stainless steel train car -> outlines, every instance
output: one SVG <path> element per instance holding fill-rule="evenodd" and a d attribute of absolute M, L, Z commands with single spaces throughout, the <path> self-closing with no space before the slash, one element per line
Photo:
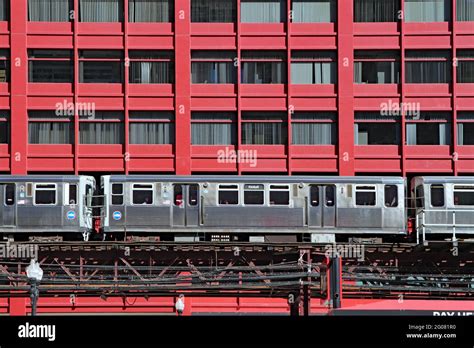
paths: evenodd
<path fill-rule="evenodd" d="M 22 176 L 0 175 L 0 202 L 1 206 L 0 213 L 0 232 L 5 236 L 12 236 L 16 234 L 38 234 L 54 233 L 58 234 L 77 233 L 90 233 L 93 228 L 93 220 L 91 206 L 86 198 L 92 196 L 95 185 L 95 178 L 87 176 L 61 176 L 57 175 L 39 176 L 32 175 Z"/>
<path fill-rule="evenodd" d="M 101 191 L 106 198 L 101 227 L 105 233 L 123 233 L 138 234 L 157 233 L 170 236 L 176 241 L 219 240 L 270 241 L 293 239 L 300 235 L 313 242 L 333 242 L 337 234 L 390 235 L 406 234 L 405 179 L 400 177 L 339 177 L 277 176 L 188 176 L 113 175 L 101 177 Z"/>
<path fill-rule="evenodd" d="M 415 204 L 415 213 L 417 236 L 421 235 L 423 240 L 435 235 L 451 235 L 451 240 L 457 240 L 456 235 L 463 234 L 474 234 L 474 176 L 454 177 L 442 177 L 426 176 L 424 177 L 415 177 L 412 181 L 411 185 L 412 189 L 411 194 L 412 200 Z"/>

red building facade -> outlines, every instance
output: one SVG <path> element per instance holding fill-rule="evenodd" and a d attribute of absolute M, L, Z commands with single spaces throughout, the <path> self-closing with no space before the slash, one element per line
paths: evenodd
<path fill-rule="evenodd" d="M 397 1 L 396 22 L 355 22 L 355 1 L 340 0 L 335 4 L 332 22 L 294 21 L 295 1 L 285 0 L 281 4 L 282 20 L 255 24 L 249 16 L 248 1 L 235 0 L 235 19 L 225 23 L 192 21 L 192 0 L 174 0 L 169 22 L 132 22 L 128 0 L 118 0 L 121 20 L 114 22 L 85 22 L 80 0 L 72 1 L 69 9 L 70 21 L 37 21 L 33 6 L 26 0 L 13 0 L 10 4 L 6 18 L 0 24 L 0 45 L 9 66 L 5 82 L 0 82 L 0 120 L 9 126 L 2 129 L 11 133 L 0 147 L 0 172 L 16 174 L 37 173 L 175 173 L 181 175 L 200 173 L 244 174 L 259 173 L 343 175 L 379 174 L 396 175 L 426 174 L 465 175 L 474 174 L 474 81 L 471 77 L 474 63 L 474 21 L 466 20 L 457 8 L 464 1 L 450 0 L 445 1 L 446 20 L 418 22 L 407 17 L 407 1 Z M 172 62 L 169 79 L 163 77 L 159 84 L 132 81 L 134 60 L 156 62 Z M 211 71 L 220 62 L 234 66 L 233 76 L 216 83 L 193 83 L 193 70 L 201 62 L 211 62 Z M 41 76 L 41 61 L 59 61 L 62 67 L 70 65 L 71 76 L 46 83 Z M 97 116 L 88 117 L 76 112 L 56 118 L 47 115 L 67 106 L 90 105 Z M 212 136 L 193 137 L 192 131 L 204 132 L 213 130 L 233 133 L 225 140 L 206 142 Z M 93 141 L 105 128 L 124 133 L 109 141 Z M 124 75 L 120 80 L 108 75 L 108 84 L 93 79 L 105 71 L 112 75 L 115 69 Z M 232 152 L 255 153 L 257 161 L 235 160 Z M 158 139 L 143 141 L 143 134 L 153 130 L 155 136 L 161 127 L 168 130 Z M 433 75 L 433 69 L 446 77 L 432 83 L 423 74 Z M 393 62 L 399 68 L 380 68 L 370 69 L 381 62 Z M 418 61 L 442 62 L 435 67 L 416 67 Z M 50 139 L 59 130 L 71 133 L 64 139 Z M 321 140 L 317 132 L 334 133 L 331 139 Z M 419 114 L 409 117 L 411 110 L 403 105 L 410 105 Z M 383 133 L 394 133 L 393 137 L 379 139 Z M 385 119 L 382 112 L 387 106 L 391 110 Z M 98 51 L 117 52 L 102 57 Z M 387 72 L 393 77 L 379 82 Z M 308 83 L 306 71 L 314 72 Z M 133 126 L 139 124 L 157 123 L 153 126 Z M 142 65 L 137 76 L 144 76 Z M 312 122 L 327 126 L 311 126 Z"/>

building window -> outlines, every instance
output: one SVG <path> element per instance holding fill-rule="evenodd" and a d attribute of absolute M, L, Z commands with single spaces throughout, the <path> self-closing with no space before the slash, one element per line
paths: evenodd
<path fill-rule="evenodd" d="M 9 51 L 7 50 L 0 50 L 0 83 L 3 82 L 8 82 L 9 80 Z"/>
<path fill-rule="evenodd" d="M 292 115 L 292 145 L 335 145 L 337 137 L 336 120 L 336 114 L 327 112 L 297 112 Z"/>
<path fill-rule="evenodd" d="M 68 50 L 28 50 L 29 62 L 29 82 L 62 83 L 73 83 L 73 72 L 72 51 Z"/>
<path fill-rule="evenodd" d="M 218 23 L 231 23 L 236 22 L 236 0 L 191 0 L 191 22 Z"/>
<path fill-rule="evenodd" d="M 192 145 L 232 145 L 236 144 L 236 118 L 234 113 L 230 112 L 193 112 L 191 116 L 192 120 L 191 129 Z"/>
<path fill-rule="evenodd" d="M 355 145 L 400 145 L 400 124 L 398 116 L 384 116 L 376 112 L 355 112 L 355 118 L 354 133 Z"/>
<path fill-rule="evenodd" d="M 335 22 L 337 15 L 336 0 L 292 0 L 292 14 L 291 21 L 294 23 L 324 23 Z"/>
<path fill-rule="evenodd" d="M 405 12 L 404 17 L 406 22 L 445 22 L 450 20 L 450 0 L 405 0 Z"/>
<path fill-rule="evenodd" d="M 124 144 L 124 131 L 123 122 L 124 118 L 122 112 L 108 111 L 96 111 L 94 119 L 89 119 L 85 118 L 80 120 L 80 128 L 79 132 L 80 138 L 80 144 Z"/>
<path fill-rule="evenodd" d="M 171 51 L 129 51 L 130 66 L 129 71 L 129 82 L 133 84 L 171 84 L 174 80 L 174 53 Z"/>
<path fill-rule="evenodd" d="M 242 144 L 247 145 L 281 145 L 287 143 L 287 126 L 286 119 L 287 115 L 282 113 L 249 112 L 244 112 L 242 115 Z"/>
<path fill-rule="evenodd" d="M 430 186 L 431 198 L 431 206 L 436 207 L 443 207 L 445 203 L 444 202 L 444 186 L 442 185 L 434 185 L 434 184 Z"/>
<path fill-rule="evenodd" d="M 236 83 L 236 67 L 234 63 L 234 60 L 236 56 L 235 52 L 231 51 L 193 51 L 192 54 L 191 71 L 192 79 L 192 83 L 199 84 L 232 84 Z"/>
<path fill-rule="evenodd" d="M 456 4 L 457 20 L 458 21 L 474 21 L 474 1 L 470 0 L 457 0 Z"/>
<path fill-rule="evenodd" d="M 474 145 L 474 112 L 458 112 L 457 117 L 457 133 L 458 145 Z"/>
<path fill-rule="evenodd" d="M 10 135 L 9 126 L 10 115 L 9 111 L 1 110 L 0 111 L 0 144 L 8 144 L 9 142 Z"/>
<path fill-rule="evenodd" d="M 9 19 L 9 11 L 10 13 L 9 5 L 10 1 L 8 0 L 0 0 L 0 21 L 8 21 Z"/>
<path fill-rule="evenodd" d="M 400 0 L 354 0 L 354 22 L 397 22 L 400 9 Z"/>
<path fill-rule="evenodd" d="M 453 191 L 453 196 L 454 205 L 459 206 L 473 206 L 474 204 L 474 186 L 469 186 L 465 185 L 461 186 L 459 185 L 455 185 Z"/>
<path fill-rule="evenodd" d="M 80 69 L 80 83 L 122 83 L 123 79 L 122 77 L 123 73 L 122 67 L 123 63 L 123 54 L 121 51 L 111 50 L 106 51 L 94 50 L 81 50 L 80 53 L 79 63 Z"/>
<path fill-rule="evenodd" d="M 28 17 L 29 21 L 42 22 L 69 22 L 72 18 L 73 0 L 28 0 Z"/>
<path fill-rule="evenodd" d="M 419 117 L 407 116 L 406 131 L 406 141 L 407 145 L 449 145 L 451 141 L 451 134 L 450 127 L 451 129 L 450 116 L 444 113 L 436 112 L 422 112 Z"/>
<path fill-rule="evenodd" d="M 474 83 L 474 50 L 456 50 L 457 60 L 457 83 Z M 474 5 L 474 0 L 473 3 Z"/>
<path fill-rule="evenodd" d="M 238 185 L 233 185 L 235 184 L 226 185 L 223 184 L 219 185 L 218 197 L 218 201 L 219 205 L 235 205 L 239 204 L 239 192 Z"/>
<path fill-rule="evenodd" d="M 35 184 L 34 187 L 35 187 L 34 194 L 34 204 L 37 205 L 56 205 L 56 193 L 57 189 L 56 184 Z"/>
<path fill-rule="evenodd" d="M 337 71 L 336 56 L 335 52 L 327 51 L 293 51 L 291 61 L 291 84 L 332 84 L 336 83 L 337 77 Z"/>
<path fill-rule="evenodd" d="M 264 185 L 262 184 L 245 184 L 244 187 L 244 204 L 247 205 L 263 205 L 264 203 Z"/>
<path fill-rule="evenodd" d="M 241 0 L 241 23 L 273 23 L 286 22 L 286 0 Z"/>
<path fill-rule="evenodd" d="M 450 56 L 449 51 L 406 51 L 406 83 L 451 83 Z"/>
<path fill-rule="evenodd" d="M 80 0 L 80 22 L 121 22 L 123 19 L 123 0 Z"/>
<path fill-rule="evenodd" d="M 153 111 L 130 111 L 129 118 L 130 123 L 129 130 L 130 144 L 142 144 L 151 145 L 174 144 L 174 116 L 173 112 Z"/>
<path fill-rule="evenodd" d="M 166 23 L 173 22 L 174 15 L 173 0 L 129 0 L 129 22 L 135 23 L 140 22 L 164 22 Z"/>
<path fill-rule="evenodd" d="M 283 52 L 268 51 L 264 52 L 260 51 L 242 51 L 242 61 L 241 82 L 247 84 L 279 84 L 286 83 L 286 74 L 285 53 Z"/>
<path fill-rule="evenodd" d="M 375 206 L 376 204 L 376 187 L 374 186 L 356 186 L 356 205 L 361 206 Z"/>
<path fill-rule="evenodd" d="M 74 144 L 74 132 L 73 134 L 74 127 L 70 117 L 60 117 L 53 111 L 28 111 L 29 122 L 28 131 L 29 144 Z"/>
<path fill-rule="evenodd" d="M 399 84 L 399 73 L 400 69 L 399 62 L 400 61 L 398 53 L 393 51 L 366 51 L 356 50 L 354 57 L 354 83 L 361 84 Z"/>

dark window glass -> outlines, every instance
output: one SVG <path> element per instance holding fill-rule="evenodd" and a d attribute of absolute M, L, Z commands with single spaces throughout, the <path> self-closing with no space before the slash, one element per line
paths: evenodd
<path fill-rule="evenodd" d="M 112 184 L 112 194 L 123 194 L 123 184 Z"/>
<path fill-rule="evenodd" d="M 201 22 L 230 23 L 236 21 L 236 0 L 191 0 L 191 22 Z"/>
<path fill-rule="evenodd" d="M 15 204 L 15 184 L 7 184 L 5 187 L 5 205 L 10 206 Z"/>
<path fill-rule="evenodd" d="M 327 186 L 325 187 L 326 195 L 325 202 L 326 206 L 330 207 L 335 205 L 335 187 L 333 186 Z"/>
<path fill-rule="evenodd" d="M 444 186 L 442 185 L 431 185 L 431 205 L 434 207 L 440 207 L 444 206 Z"/>
<path fill-rule="evenodd" d="M 388 207 L 397 207 L 398 205 L 398 189 L 396 185 L 385 185 L 385 206 Z"/>
<path fill-rule="evenodd" d="M 249 205 L 263 205 L 264 203 L 264 191 L 246 191 L 248 190 L 244 191 L 244 204 Z"/>
<path fill-rule="evenodd" d="M 442 22 L 450 20 L 450 0 L 405 0 L 405 10 L 404 17 L 406 22 Z"/>
<path fill-rule="evenodd" d="M 28 0 L 28 17 L 29 21 L 50 22 L 69 22 L 71 19 L 71 12 L 73 8 L 73 0 Z"/>
<path fill-rule="evenodd" d="M 406 51 L 406 71 L 405 73 L 406 83 L 451 83 L 451 72 L 450 53 L 446 51 Z"/>
<path fill-rule="evenodd" d="M 133 193 L 133 204 L 140 204 L 149 205 L 153 204 L 153 190 L 134 190 Z"/>
<path fill-rule="evenodd" d="M 354 0 L 354 22 L 398 22 L 398 12 L 400 9 L 400 0 Z"/>
<path fill-rule="evenodd" d="M 462 187 L 458 186 L 454 188 L 454 205 L 466 205 L 470 206 L 474 205 L 474 187 L 470 186 Z"/>
<path fill-rule="evenodd" d="M 319 206 L 319 187 L 317 186 L 311 186 L 310 189 L 310 200 L 311 206 Z"/>
<path fill-rule="evenodd" d="M 8 21 L 9 19 L 9 11 L 10 13 L 9 5 L 10 1 L 8 0 L 0 0 L 0 21 Z"/>
<path fill-rule="evenodd" d="M 287 141 L 287 125 L 282 123 L 257 123 L 247 122 L 242 124 L 242 143 L 248 145 L 246 144 L 263 145 L 274 145 L 285 144 Z"/>
<path fill-rule="evenodd" d="M 174 12 L 173 6 L 175 2 L 172 0 L 129 0 L 129 22 L 173 22 Z"/>
<path fill-rule="evenodd" d="M 457 0 L 456 4 L 457 20 L 458 21 L 474 21 L 474 1 L 470 0 Z"/>
<path fill-rule="evenodd" d="M 121 195 L 113 195 L 112 198 L 112 205 L 122 205 L 123 203 L 123 196 Z"/>
<path fill-rule="evenodd" d="M 198 198 L 199 186 L 195 184 L 191 185 L 189 185 L 188 192 L 188 204 L 191 206 L 196 206 L 198 203 Z"/>
<path fill-rule="evenodd" d="M 335 22 L 337 15 L 336 0 L 292 0 L 292 19 L 291 19 L 293 23 L 324 23 Z"/>
<path fill-rule="evenodd" d="M 415 190 L 416 196 L 416 207 L 419 208 L 423 208 L 424 206 L 424 190 L 422 185 L 420 185 L 416 187 L 416 192 Z"/>
<path fill-rule="evenodd" d="M 77 185 L 75 184 L 69 184 L 69 204 L 73 205 L 77 204 Z"/>
<path fill-rule="evenodd" d="M 225 205 L 229 204 L 230 205 L 234 205 L 238 204 L 238 191 L 236 190 L 226 190 L 221 187 L 223 186 L 220 187 L 218 197 L 220 206 L 221 205 Z"/>
<path fill-rule="evenodd" d="M 56 190 L 54 185 L 46 184 L 44 185 L 36 185 L 35 194 L 35 204 L 40 205 L 55 205 L 56 203 Z"/>
<path fill-rule="evenodd" d="M 355 145 L 396 145 L 400 144 L 400 123 L 367 123 L 355 123 Z"/>
<path fill-rule="evenodd" d="M 271 23 L 286 22 L 286 0 L 241 0 L 241 23 Z"/>
<path fill-rule="evenodd" d="M 182 185 L 174 185 L 174 205 L 177 206 L 182 206 L 183 204 L 183 190 Z"/>
<path fill-rule="evenodd" d="M 368 187 L 357 187 L 356 190 L 356 205 L 367 206 L 375 206 L 376 204 L 376 196 L 375 187 L 370 186 Z"/>
<path fill-rule="evenodd" d="M 80 58 L 79 65 L 80 69 L 79 74 L 81 83 L 122 83 L 123 79 L 123 55 L 121 51 L 112 50 L 108 51 L 92 50 L 82 50 L 80 53 Z"/>
<path fill-rule="evenodd" d="M 289 191 L 270 191 L 270 205 L 289 205 Z"/>
<path fill-rule="evenodd" d="M 123 18 L 123 0 L 80 0 L 80 22 L 121 22 Z"/>

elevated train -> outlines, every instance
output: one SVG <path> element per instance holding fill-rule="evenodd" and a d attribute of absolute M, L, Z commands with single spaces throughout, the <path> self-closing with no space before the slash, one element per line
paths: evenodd
<path fill-rule="evenodd" d="M 82 235 L 86 241 L 90 236 L 120 240 L 131 237 L 154 237 L 163 240 L 182 242 L 207 241 L 280 242 L 302 242 L 325 243 L 350 239 L 364 241 L 449 239 L 455 241 L 460 239 L 468 240 L 474 237 L 474 177 L 414 177 L 409 184 L 402 177 L 258 176 L 184 176 L 162 175 L 117 175 L 101 176 L 99 185 L 92 176 L 4 176 L 0 177 L 0 232 L 4 237 L 18 239 L 56 235 L 66 238 L 76 238 Z"/>

